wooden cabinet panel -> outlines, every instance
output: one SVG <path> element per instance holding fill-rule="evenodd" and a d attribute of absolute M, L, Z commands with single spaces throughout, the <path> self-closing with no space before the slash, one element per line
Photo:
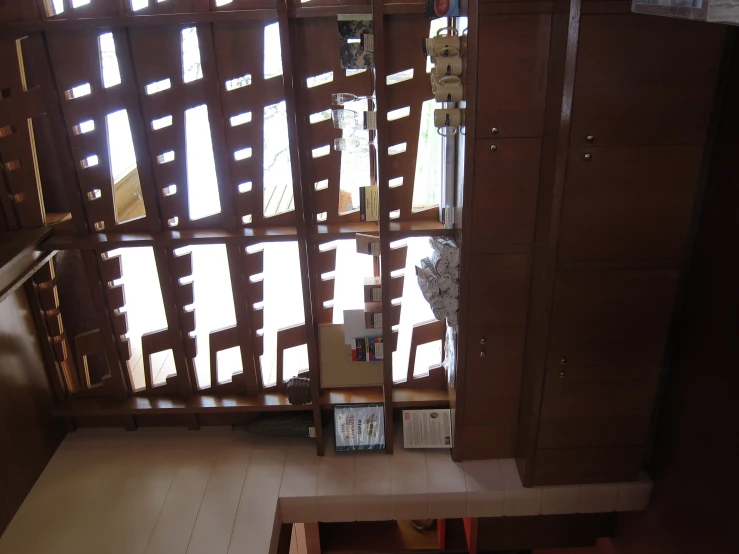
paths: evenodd
<path fill-rule="evenodd" d="M 492 419 L 483 425 L 456 425 L 454 432 L 454 449 L 455 459 L 464 460 L 475 460 L 497 458 L 512 458 L 515 454 L 515 445 L 517 434 L 517 425 L 513 423 L 505 423 L 499 424 Z"/>
<path fill-rule="evenodd" d="M 537 450 L 534 464 L 528 464 L 524 481 L 526 487 L 553 485 L 626 482 L 636 480 L 642 463 L 643 450 L 641 446 L 628 447 Z"/>
<path fill-rule="evenodd" d="M 546 93 L 551 21 L 551 14 L 532 14 L 528 15 L 480 16 L 479 28 L 477 137 L 535 137 L 543 135 L 543 122 Z"/>
<path fill-rule="evenodd" d="M 670 259 L 673 266 L 678 267 L 683 256 L 691 219 L 703 151 L 702 145 L 684 145 L 680 146 L 646 146 L 573 149 L 570 155 L 561 224 L 558 263 L 586 261 Z"/>
<path fill-rule="evenodd" d="M 538 449 L 610 446 L 628 446 L 645 444 L 651 419 L 660 370 L 660 366 L 626 368 L 618 367 L 578 367 L 557 366 L 547 369 L 538 440 Z"/>
<path fill-rule="evenodd" d="M 600 145 L 631 144 L 701 143 L 705 141 L 725 33 L 721 27 L 656 17 L 629 15 L 585 15 L 581 20 L 571 133 L 573 145 L 585 145 L 587 135 L 594 135 L 593 144 Z"/>
<path fill-rule="evenodd" d="M 516 423 L 517 417 L 526 327 L 530 276 L 530 256 L 523 254 L 502 255 L 472 255 L 470 267 L 470 301 L 474 308 L 470 312 L 468 320 L 468 333 L 464 420 L 466 425 L 480 425 Z"/>
<path fill-rule="evenodd" d="M 497 243 L 532 243 L 533 239 L 539 179 L 539 171 L 541 151 L 541 139 L 505 139 L 494 141 L 477 141 L 475 156 L 476 164 L 474 183 L 474 194 L 472 214 L 472 241 L 474 246 L 482 246 Z"/>
<path fill-rule="evenodd" d="M 561 365 L 563 357 L 566 364 L 573 367 L 600 366 L 620 366 L 625 367 L 659 365 L 663 356 L 678 280 L 678 270 L 640 270 L 561 271 L 556 273 L 547 361 L 549 367 Z"/>

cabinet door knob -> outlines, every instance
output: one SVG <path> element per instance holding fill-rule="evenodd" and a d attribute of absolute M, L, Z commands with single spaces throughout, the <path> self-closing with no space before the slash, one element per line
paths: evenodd
<path fill-rule="evenodd" d="M 482 337 L 480 340 L 480 344 L 483 345 L 487 344 L 485 343 L 487 342 L 485 337 Z"/>
<path fill-rule="evenodd" d="M 479 355 L 482 359 L 483 358 L 486 356 L 486 352 L 483 350 L 482 350 Z"/>
<path fill-rule="evenodd" d="M 561 370 L 559 376 L 561 378 L 565 378 L 566 376 L 566 372 L 563 370 Z"/>
<path fill-rule="evenodd" d="M 561 357 L 560 361 L 560 365 L 567 365 L 568 361 L 566 357 Z"/>
<path fill-rule="evenodd" d="M 584 153 L 584 160 L 586 161 L 590 161 L 592 159 L 592 155 L 590 153 L 586 153 L 585 155 Z"/>
<path fill-rule="evenodd" d="M 595 136 L 591 134 L 587 134 L 589 135 L 586 135 L 585 140 L 590 143 L 592 143 L 594 140 Z"/>
<path fill-rule="evenodd" d="M 497 127 L 492 127 L 491 131 L 493 135 L 494 135 L 498 134 L 498 130 L 499 131 Z"/>
<path fill-rule="evenodd" d="M 490 151 L 492 152 L 496 152 L 498 148 L 497 145 L 493 144 L 490 147 Z"/>

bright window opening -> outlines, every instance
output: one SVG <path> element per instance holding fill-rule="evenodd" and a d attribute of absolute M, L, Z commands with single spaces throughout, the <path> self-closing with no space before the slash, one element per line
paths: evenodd
<path fill-rule="evenodd" d="M 393 380 L 397 382 L 406 380 L 410 356 L 411 333 L 414 325 L 436 321 L 430 307 L 424 298 L 417 283 L 414 266 L 420 265 L 420 260 L 432 254 L 432 249 L 428 237 L 413 237 L 391 244 L 391 248 L 407 244 L 407 260 L 406 264 L 399 326 L 397 350 L 393 354 Z M 429 367 L 441 364 L 441 341 L 417 348 L 414 376 L 428 373 Z"/>
<path fill-rule="evenodd" d="M 101 35 L 99 39 L 100 58 L 102 71 L 103 85 L 106 89 L 112 87 L 121 83 L 121 79 L 113 34 L 109 32 Z"/>
<path fill-rule="evenodd" d="M 442 170 L 439 158 L 442 151 L 442 140 L 435 127 L 433 118 L 436 103 L 434 99 L 423 102 L 421 115 L 412 204 L 413 212 L 431 208 L 439 205 L 441 192 Z"/>
<path fill-rule="evenodd" d="M 386 85 L 392 85 L 397 84 L 412 79 L 414 75 L 414 71 L 412 68 L 397 73 L 386 76 Z"/>
<path fill-rule="evenodd" d="M 173 118 L 170 114 L 166 116 L 158 119 L 153 120 L 151 124 L 153 130 L 158 130 L 172 125 L 173 121 Z"/>
<path fill-rule="evenodd" d="M 200 52 L 197 31 L 196 27 L 182 29 L 181 47 L 182 51 L 183 79 L 184 84 L 203 78 Z"/>
<path fill-rule="evenodd" d="M 330 120 L 333 112 L 330 109 L 312 114 L 308 117 L 311 124 L 313 124 L 325 121 Z"/>
<path fill-rule="evenodd" d="M 264 201 L 263 210 L 265 217 L 269 217 L 294 210 L 293 184 L 291 162 L 289 147 L 286 107 L 285 101 L 264 107 L 264 142 L 263 171 Z"/>
<path fill-rule="evenodd" d="M 65 97 L 69 100 L 78 98 L 86 96 L 91 94 L 91 85 L 88 83 L 84 83 L 66 91 L 65 92 Z"/>
<path fill-rule="evenodd" d="M 231 127 L 236 127 L 248 123 L 252 121 L 252 112 L 246 112 L 230 117 L 230 123 Z"/>
<path fill-rule="evenodd" d="M 307 88 L 311 88 L 325 84 L 331 83 L 333 80 L 333 71 L 332 71 L 308 78 L 307 77 L 306 82 Z"/>
<path fill-rule="evenodd" d="M 368 131 L 360 130 L 342 129 L 342 138 L 347 139 L 351 137 L 359 138 L 359 147 L 341 151 L 340 180 L 340 187 L 338 211 L 341 214 L 352 212 L 359 209 L 359 187 L 369 186 L 371 182 L 370 175 L 370 156 L 369 135 Z M 350 102 L 344 105 L 345 109 L 361 113 L 368 110 L 368 101 L 364 99 Z"/>
<path fill-rule="evenodd" d="M 264 79 L 268 79 L 282 75 L 283 71 L 282 64 L 281 47 L 278 22 L 265 26 L 264 37 Z"/>
<path fill-rule="evenodd" d="M 277 330 L 304 324 L 303 294 L 297 242 L 269 242 L 250 248 L 248 252 L 254 252 L 255 248 L 263 248 L 263 311 L 264 323 L 263 330 L 264 352 L 260 358 L 263 383 L 268 386 L 276 383 Z M 296 374 L 300 369 L 307 368 L 307 359 L 303 360 L 302 355 L 298 352 L 286 356 L 283 352 L 283 378 Z M 288 366 L 292 362 L 295 366 Z"/>
<path fill-rule="evenodd" d="M 198 245 L 177 250 L 175 255 L 182 255 L 188 251 L 192 252 L 195 319 L 195 335 L 197 343 L 197 355 L 195 359 L 195 366 L 199 389 L 211 386 L 209 336 L 211 332 L 236 325 L 236 319 L 226 246 L 222 244 Z M 229 381 L 232 373 L 239 371 L 241 367 L 239 354 L 239 365 L 232 367 L 224 363 L 218 367 L 219 380 Z"/>
<path fill-rule="evenodd" d="M 168 78 L 146 85 L 145 90 L 147 95 L 151 95 L 171 88 L 171 80 Z"/>
<path fill-rule="evenodd" d="M 372 256 L 356 253 L 356 240 L 348 240 L 340 240 L 321 245 L 321 250 L 327 250 L 331 248 L 336 248 L 336 267 L 334 272 L 321 276 L 324 278 L 333 276 L 334 280 L 333 317 L 333 324 L 344 324 L 343 311 L 351 309 L 364 309 L 364 299 L 363 294 L 364 278 L 373 275 L 373 261 Z"/>
<path fill-rule="evenodd" d="M 119 248 L 108 253 L 108 258 L 120 256 L 122 271 L 122 279 L 113 284 L 124 284 L 125 302 L 124 310 L 127 314 L 128 330 L 126 337 L 129 339 L 132 355 L 128 362 L 128 368 L 135 391 L 145 388 L 143 353 L 141 339 L 143 335 L 168 328 L 155 261 L 152 247 Z M 165 381 L 167 375 L 176 373 L 173 356 L 168 355 L 151 356 L 161 359 L 156 363 L 152 359 L 152 374 L 155 383 L 160 384 Z"/>
<path fill-rule="evenodd" d="M 127 110 L 120 110 L 106 116 L 111 176 L 116 222 L 121 223 L 146 216 L 133 142 Z"/>
<path fill-rule="evenodd" d="M 219 213 L 221 209 L 212 143 L 207 105 L 201 105 L 185 111 L 185 125 L 189 214 L 190 220 L 195 220 Z"/>
<path fill-rule="evenodd" d="M 249 74 L 243 76 L 228 80 L 224 83 L 227 91 L 232 91 L 244 87 L 251 85 L 252 81 L 252 76 Z"/>

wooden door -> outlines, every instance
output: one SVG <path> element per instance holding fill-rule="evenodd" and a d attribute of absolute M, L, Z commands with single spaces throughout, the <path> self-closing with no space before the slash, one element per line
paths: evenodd
<path fill-rule="evenodd" d="M 646 441 L 659 379 L 660 366 L 634 367 L 608 366 L 584 367 L 558 366 L 547 368 L 537 447 L 541 449 L 644 445 Z"/>
<path fill-rule="evenodd" d="M 572 143 L 577 146 L 588 144 L 589 135 L 594 145 L 639 144 L 673 144 L 702 143 L 706 137 L 725 33 L 722 27 L 672 19 L 637 15 L 584 15 L 581 21 L 572 121 Z"/>
<path fill-rule="evenodd" d="M 474 248 L 489 246 L 502 243 L 509 244 L 513 243 L 530 244 L 533 240 L 539 177 L 539 170 L 541 150 L 541 139 L 527 139 L 481 140 L 477 142 L 475 155 L 476 159 L 472 216 L 472 242 Z"/>
<path fill-rule="evenodd" d="M 550 14 L 526 14 L 528 15 L 480 16 L 479 31 L 477 133 L 478 138 L 497 137 L 531 137 L 542 136 L 546 93 L 551 21 Z"/>
<path fill-rule="evenodd" d="M 515 424 L 517 418 L 527 316 L 530 276 L 530 256 L 526 254 L 514 254 L 496 255 L 472 255 L 470 270 L 470 302 L 473 307 L 470 311 L 468 322 L 467 356 L 464 423 L 468 425 Z"/>
<path fill-rule="evenodd" d="M 662 264 L 679 268 L 684 252 L 691 219 L 703 152 L 703 145 L 681 145 L 677 146 L 631 146 L 572 149 L 570 155 L 561 224 L 558 263 L 628 260 L 663 260 Z"/>
<path fill-rule="evenodd" d="M 564 367 L 613 366 L 629 367 L 659 365 L 663 357 L 678 280 L 678 270 L 666 269 L 636 270 L 560 271 L 556 274 L 547 360 L 547 367 L 560 366 Z"/>

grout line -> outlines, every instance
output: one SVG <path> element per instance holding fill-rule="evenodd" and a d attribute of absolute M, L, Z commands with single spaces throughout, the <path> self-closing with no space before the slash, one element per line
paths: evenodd
<path fill-rule="evenodd" d="M 225 449 L 223 444 L 222 444 L 218 453 L 215 457 L 210 469 L 207 481 L 201 497 L 197 512 L 191 528 L 185 553 L 189 550 L 190 543 L 195 529 L 203 502 L 208 490 L 214 470 L 222 456 Z"/>
<path fill-rule="evenodd" d="M 253 443 L 249 443 L 250 449 L 249 453 L 249 457 L 244 475 L 244 479 L 242 483 L 238 506 L 233 519 L 231 533 L 229 538 L 229 542 L 227 546 L 226 553 L 230 552 L 233 534 L 241 507 L 241 502 L 243 495 L 245 484 L 248 477 L 249 468 L 251 463 L 251 459 L 253 452 Z"/>

